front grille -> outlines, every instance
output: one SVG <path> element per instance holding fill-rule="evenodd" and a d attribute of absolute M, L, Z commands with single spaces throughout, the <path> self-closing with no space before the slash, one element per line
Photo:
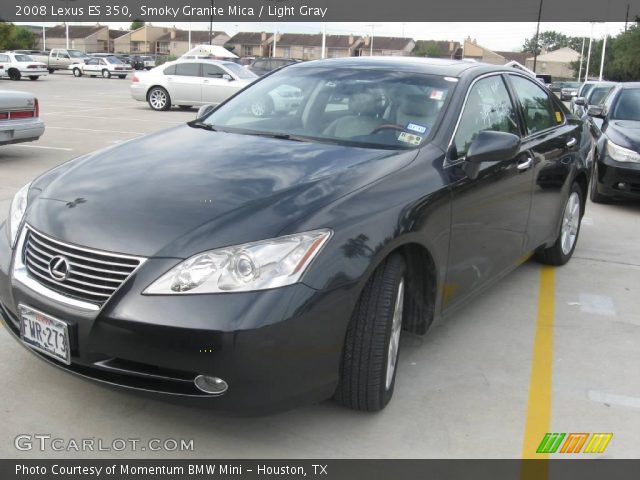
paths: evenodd
<path fill-rule="evenodd" d="M 37 281 L 53 291 L 72 298 L 98 305 L 104 304 L 138 267 L 142 263 L 140 259 L 128 256 L 93 250 L 61 242 L 39 233 L 29 228 L 26 236 L 24 250 L 24 263 L 29 274 Z M 50 264 L 55 257 L 63 257 L 69 267 L 66 278 L 62 280 L 55 279 L 50 271 Z"/>

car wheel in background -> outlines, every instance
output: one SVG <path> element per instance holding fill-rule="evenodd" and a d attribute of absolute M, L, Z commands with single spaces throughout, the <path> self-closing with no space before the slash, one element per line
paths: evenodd
<path fill-rule="evenodd" d="M 252 114 L 256 117 L 263 117 L 273 112 L 274 108 L 273 101 L 268 97 L 251 104 L 250 109 Z"/>
<path fill-rule="evenodd" d="M 159 111 L 166 110 L 170 109 L 171 105 L 170 97 L 168 93 L 164 88 L 160 87 L 154 87 L 149 91 L 148 98 L 148 102 L 152 109 Z"/>
<path fill-rule="evenodd" d="M 33 81 L 35 81 L 39 79 L 39 76 L 29 76 L 29 79 Z"/>
<path fill-rule="evenodd" d="M 111 77 L 111 73 L 107 70 L 106 69 L 102 70 L 102 77 L 105 78 L 109 78 Z"/>
<path fill-rule="evenodd" d="M 551 247 L 542 250 L 536 253 L 536 259 L 542 263 L 550 265 L 559 266 L 566 264 L 571 258 L 576 247 L 580 230 L 582 215 L 583 193 L 579 184 L 574 182 L 571 189 L 562 214 L 562 218 L 559 236 Z"/>
<path fill-rule="evenodd" d="M 82 71 L 78 68 L 74 68 L 73 71 L 73 75 L 76 77 L 81 77 L 82 75 Z"/>
<path fill-rule="evenodd" d="M 598 171 L 597 152 L 594 152 L 592 163 L 592 167 L 591 172 L 592 172 L 589 189 L 589 197 L 593 203 L 608 203 L 609 199 L 608 197 L 599 193 L 597 189 L 598 177 Z"/>
<path fill-rule="evenodd" d="M 51 68 L 48 69 L 49 74 L 53 74 L 55 70 Z"/>
<path fill-rule="evenodd" d="M 15 69 L 10 69 L 8 72 L 9 78 L 14 81 L 18 81 L 21 79 L 21 75 L 19 71 Z"/>
<path fill-rule="evenodd" d="M 375 271 L 365 286 L 354 310 L 346 335 L 340 370 L 340 379 L 334 398 L 339 403 L 350 408 L 365 411 L 379 411 L 387 405 L 393 394 L 405 302 L 406 266 L 403 256 L 393 253 Z"/>
<path fill-rule="evenodd" d="M 119 75 L 119 77 L 118 75 L 119 79 L 125 79 L 126 77 L 126 75 Z"/>

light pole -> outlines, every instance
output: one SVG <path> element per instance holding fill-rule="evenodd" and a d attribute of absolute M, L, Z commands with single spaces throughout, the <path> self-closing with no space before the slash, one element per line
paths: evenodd
<path fill-rule="evenodd" d="M 603 71 L 605 59 L 605 55 L 607 42 L 608 33 L 607 31 L 606 24 L 605 23 L 605 33 L 603 41 L 602 53 L 601 58 L 601 62 L 599 76 L 599 81 L 603 81 Z"/>
<path fill-rule="evenodd" d="M 274 22 L 274 33 L 272 51 L 272 58 L 276 56 L 277 42 L 277 22 Z"/>
<path fill-rule="evenodd" d="M 581 50 L 580 59 L 580 65 L 578 75 L 578 81 L 579 83 L 581 78 L 581 74 L 583 63 L 583 58 L 585 43 L 585 38 L 583 37 Z"/>
<path fill-rule="evenodd" d="M 322 45 L 321 59 L 325 59 L 326 55 L 325 56 L 326 46 L 326 24 L 327 23 L 323 22 Z"/>
<path fill-rule="evenodd" d="M 209 35 L 209 44 L 212 45 L 213 37 L 213 11 L 214 7 L 213 0 L 211 0 L 210 4 L 211 12 L 210 16 Z"/>
<path fill-rule="evenodd" d="M 586 70 L 584 79 L 588 82 L 589 69 L 590 63 L 590 59 L 592 47 L 593 37 L 593 30 L 595 22 L 591 22 L 591 29 L 589 41 L 588 52 Z"/>
<path fill-rule="evenodd" d="M 370 43 L 370 56 L 373 56 L 373 50 L 374 32 L 375 24 L 369 24 L 371 25 L 366 25 L 371 28 Z"/>

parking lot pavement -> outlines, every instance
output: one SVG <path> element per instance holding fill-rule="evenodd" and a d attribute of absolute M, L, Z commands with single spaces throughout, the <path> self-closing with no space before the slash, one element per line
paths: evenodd
<path fill-rule="evenodd" d="M 41 362 L 18 345 L 4 329 L 0 329 L 1 408 L 3 420 L 0 457 L 98 458 L 148 456 L 165 457 L 167 453 L 146 451 L 98 452 L 15 450 L 16 435 L 42 433 L 65 439 L 99 438 L 109 445 L 113 439 L 194 439 L 194 451 L 171 452 L 172 457 L 268 458 L 273 457 L 320 458 L 516 458 L 533 455 L 522 446 L 539 444 L 544 432 L 610 432 L 614 434 L 604 456 L 638 458 L 640 441 L 640 348 L 640 314 L 637 299 L 640 292 L 640 204 L 593 205 L 589 202 L 576 252 L 570 264 L 551 272 L 530 261 L 447 320 L 433 328 L 426 337 L 403 335 L 394 400 L 380 414 L 364 414 L 343 409 L 329 402 L 267 417 L 239 418 L 112 390 L 74 377 Z M 37 143 L 0 148 L 0 210 L 5 213 L 13 193 L 30 178 L 70 158 L 192 119 L 196 112 L 155 112 L 128 97 L 129 80 L 79 78 L 57 73 L 36 82 L 0 82 L 0 89 L 33 91 L 39 97 L 47 131 Z"/>

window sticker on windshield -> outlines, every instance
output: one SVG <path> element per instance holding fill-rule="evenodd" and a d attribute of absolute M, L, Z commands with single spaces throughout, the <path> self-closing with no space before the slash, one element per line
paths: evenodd
<path fill-rule="evenodd" d="M 433 89 L 430 94 L 430 98 L 436 100 L 442 100 L 444 95 L 444 91 L 442 90 Z"/>
<path fill-rule="evenodd" d="M 555 112 L 557 123 L 562 123 L 562 116 L 560 112 L 557 111 Z"/>
<path fill-rule="evenodd" d="M 412 123 L 409 123 L 406 127 L 406 129 L 412 131 L 422 134 L 426 133 L 428 127 Z"/>
<path fill-rule="evenodd" d="M 420 145 L 422 138 L 421 136 L 416 135 L 406 132 L 401 132 L 398 138 L 398 140 L 402 142 L 407 143 L 414 145 Z"/>

